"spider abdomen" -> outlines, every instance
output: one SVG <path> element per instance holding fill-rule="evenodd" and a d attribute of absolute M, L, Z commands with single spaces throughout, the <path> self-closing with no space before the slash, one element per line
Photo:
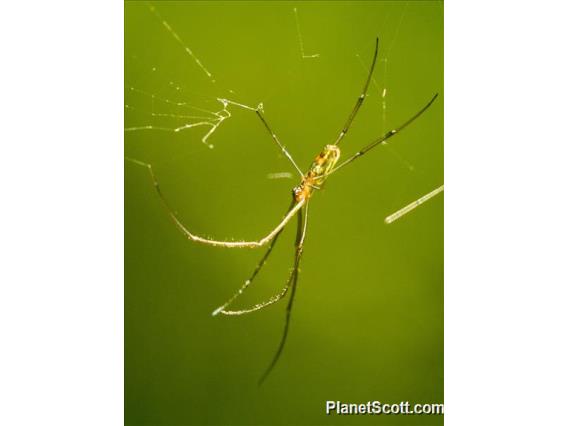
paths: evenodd
<path fill-rule="evenodd" d="M 340 149 L 335 145 L 326 145 L 322 151 L 318 154 L 312 163 L 309 170 L 304 176 L 300 185 L 294 189 L 294 194 L 296 201 L 310 198 L 314 189 L 320 189 L 338 161 L 340 156 Z"/>
<path fill-rule="evenodd" d="M 340 155 L 340 149 L 335 145 L 326 145 L 322 152 L 319 153 L 314 160 L 305 178 L 309 178 L 313 180 L 312 184 L 317 185 L 323 184 L 339 159 Z"/>

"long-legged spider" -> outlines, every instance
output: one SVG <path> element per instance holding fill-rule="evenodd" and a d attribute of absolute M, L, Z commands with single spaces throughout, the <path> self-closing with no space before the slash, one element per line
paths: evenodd
<path fill-rule="evenodd" d="M 255 248 L 268 245 L 268 249 L 251 275 L 231 298 L 213 312 L 213 317 L 219 314 L 228 315 L 241 315 L 256 311 L 278 302 L 290 291 L 290 296 L 287 307 L 283 334 L 276 352 L 271 362 L 260 379 L 259 383 L 263 382 L 275 366 L 284 348 L 290 323 L 290 317 L 298 280 L 300 262 L 303 254 L 303 247 L 306 235 L 309 202 L 314 193 L 321 188 L 329 176 L 351 163 L 405 128 L 415 120 L 430 107 L 437 97 L 437 92 L 427 104 L 404 123 L 365 146 L 348 159 L 336 166 L 340 156 L 340 150 L 338 146 L 350 128 L 366 96 L 377 59 L 379 42 L 377 37 L 371 67 L 362 91 L 337 138 L 333 144 L 327 145 L 315 158 L 307 172 L 303 173 L 287 150 L 270 127 L 263 114 L 261 106 L 256 108 L 244 107 L 255 112 L 274 141 L 299 174 L 301 179 L 300 184 L 292 190 L 292 201 L 284 217 L 277 226 L 264 237 L 253 241 L 222 241 L 205 238 L 192 233 L 181 222 L 162 193 L 151 165 L 130 159 L 137 164 L 147 167 L 156 190 L 170 217 L 181 231 L 189 240 L 213 246 L 232 248 Z M 228 310 L 229 306 L 248 288 L 266 262 L 284 228 L 294 216 L 297 216 L 297 230 L 295 242 L 295 259 L 292 271 L 283 289 L 268 299 L 249 308 L 237 310 Z"/>

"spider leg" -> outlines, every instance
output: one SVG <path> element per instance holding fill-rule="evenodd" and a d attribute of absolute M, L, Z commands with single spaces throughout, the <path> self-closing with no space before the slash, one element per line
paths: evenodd
<path fill-rule="evenodd" d="M 366 146 L 332 170 L 327 176 L 331 175 L 348 164 L 360 157 L 378 145 L 382 144 L 388 139 L 393 136 L 397 134 L 409 125 L 427 110 L 438 97 L 438 92 L 432 98 L 425 106 L 409 119 L 397 128 L 389 131 L 381 137 L 372 142 Z"/>
<path fill-rule="evenodd" d="M 174 222 L 178 228 L 189 240 L 213 246 L 231 248 L 257 248 L 265 245 L 276 237 L 293 217 L 297 213 L 301 210 L 306 201 L 302 200 L 296 203 L 286 214 L 279 224 L 263 238 L 253 241 L 222 241 L 205 238 L 191 233 L 182 223 L 178 218 L 161 191 L 160 187 L 151 165 L 131 158 L 125 158 L 129 161 L 147 168 L 151 177 L 154 186 L 160 198 L 170 217 Z"/>
<path fill-rule="evenodd" d="M 213 312 L 211 316 L 215 316 L 219 314 L 228 315 L 241 315 L 247 313 L 253 312 L 276 302 L 286 294 L 288 286 L 287 286 L 279 293 L 275 296 L 273 296 L 267 301 L 260 303 L 249 309 L 233 311 L 227 311 L 226 308 L 234 302 L 250 285 L 265 264 L 275 245 L 282 231 L 281 229 L 270 243 L 269 247 L 257 265 L 251 276 L 250 276 L 231 298 Z M 293 198 L 290 209 L 294 206 L 295 202 Z"/>
<path fill-rule="evenodd" d="M 262 113 L 261 109 L 257 107 L 255 110 L 256 114 L 260 119 L 264 125 L 264 126 L 275 142 L 279 147 L 283 153 L 293 165 L 298 172 L 301 178 L 303 174 L 301 170 L 285 147 L 280 141 L 276 135 L 272 130 Z"/>
<path fill-rule="evenodd" d="M 283 298 L 287 293 L 298 271 L 295 265 L 285 286 L 282 290 L 265 301 L 256 304 L 249 308 L 238 310 L 225 310 L 225 308 L 235 300 L 251 283 L 253 279 L 264 264 L 269 254 L 276 242 L 278 235 L 272 242 L 267 252 L 263 257 L 252 275 L 235 294 L 231 299 L 219 308 L 214 311 L 212 315 L 214 316 L 220 313 L 224 315 L 235 316 L 246 314 L 260 310 L 277 302 Z M 301 219 L 301 211 L 297 214 L 300 221 Z M 306 206 L 306 215 L 307 213 L 307 204 Z"/>
<path fill-rule="evenodd" d="M 230 104 L 241 108 L 250 111 L 254 111 L 261 121 L 271 137 L 278 146 L 282 152 L 291 163 L 294 167 L 301 177 L 303 177 L 303 172 L 296 163 L 291 155 L 283 144 L 282 144 L 277 136 L 268 123 L 263 114 L 263 108 L 262 103 L 255 108 L 250 106 L 226 99 L 218 98 L 219 101 L 225 104 Z"/>
<path fill-rule="evenodd" d="M 271 362 L 259 381 L 259 386 L 263 383 L 276 365 L 283 351 L 286 341 L 288 333 L 292 308 L 298 280 L 300 262 L 303 252 L 303 246 L 306 234 L 308 214 L 308 204 L 306 204 L 305 214 L 303 219 L 300 211 L 298 214 L 298 220 L 296 242 L 296 247 L 294 267 L 286 287 L 291 287 L 291 295 L 286 310 L 286 316 L 283 334 L 277 350 Z"/>
<path fill-rule="evenodd" d="M 367 79 L 364 86 L 361 94 L 358 98 L 353 109 L 348 118 L 337 138 L 334 145 L 338 145 L 348 131 L 362 104 L 367 95 L 368 88 L 370 83 L 378 55 L 379 41 L 378 36 L 376 39 L 374 55 Z"/>
<path fill-rule="evenodd" d="M 250 308 L 239 310 L 226 310 L 223 308 L 227 305 L 224 305 L 213 312 L 212 315 L 215 316 L 220 313 L 221 314 L 229 316 L 237 316 L 254 312 L 264 308 L 273 304 L 277 302 L 283 298 L 287 293 L 290 287 L 290 282 L 287 282 L 286 286 L 278 293 L 270 297 L 270 298 L 263 302 L 256 304 Z M 242 288 L 246 288 L 243 284 Z M 235 297 L 230 302 L 237 298 Z M 242 293 L 238 293 L 237 296 L 241 294 Z"/>

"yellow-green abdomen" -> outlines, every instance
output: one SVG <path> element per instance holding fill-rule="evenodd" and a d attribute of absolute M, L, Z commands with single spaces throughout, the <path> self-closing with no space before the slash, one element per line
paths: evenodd
<path fill-rule="evenodd" d="M 314 185 L 322 185 L 331 171 L 332 171 L 340 157 L 340 149 L 334 145 L 326 145 L 323 151 L 316 157 L 311 166 L 307 176 L 312 180 Z"/>

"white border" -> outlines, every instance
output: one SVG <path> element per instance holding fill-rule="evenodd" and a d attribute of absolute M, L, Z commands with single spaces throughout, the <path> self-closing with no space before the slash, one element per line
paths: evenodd
<path fill-rule="evenodd" d="M 123 102 L 123 4 L 112 2 L 8 2 L 2 6 L 0 90 L 2 204 L 0 210 L 0 337 L 0 424 L 110 425 L 123 423 L 123 296 L 122 289 L 123 237 L 122 148 Z M 566 336 L 568 211 L 566 199 L 568 144 L 564 123 L 567 109 L 566 12 L 562 2 L 451 2 L 445 5 L 446 239 L 446 420 L 448 424 L 557 424 L 563 417 L 567 378 Z"/>
<path fill-rule="evenodd" d="M 565 417 L 567 370 L 566 336 L 568 292 L 567 259 L 567 183 L 568 139 L 565 128 L 568 96 L 566 9 L 561 2 L 452 1 L 445 4 L 445 345 L 445 420 L 452 425 L 511 424 L 559 424 Z"/>
<path fill-rule="evenodd" d="M 0 425 L 110 425 L 123 423 L 123 38 L 123 3 L 114 1 L 94 2 L 15 1 L 2 4 L 0 85 L 1 157 L 0 260 Z"/>

